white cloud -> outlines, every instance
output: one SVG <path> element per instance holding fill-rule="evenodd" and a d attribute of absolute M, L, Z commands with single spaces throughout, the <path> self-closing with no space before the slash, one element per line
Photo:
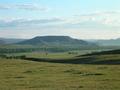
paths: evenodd
<path fill-rule="evenodd" d="M 46 27 L 52 26 L 53 27 L 60 28 L 58 27 L 69 28 L 80 28 L 89 29 L 87 28 L 94 29 L 111 29 L 115 28 L 116 29 L 120 28 L 120 12 L 118 11 L 114 12 L 100 12 L 88 14 L 83 15 L 79 15 L 67 18 L 56 18 L 40 19 L 34 19 L 36 20 L 32 19 L 33 20 L 29 19 L 22 19 L 6 20 L 0 20 L 0 26 L 3 27 L 15 27 L 22 26 L 22 27 L 30 25 L 29 26 L 37 27 L 36 26 L 41 28 L 41 24 L 42 26 L 44 25 Z"/>
<path fill-rule="evenodd" d="M 63 20 L 59 18 L 52 18 L 50 19 L 36 19 L 38 20 L 34 19 L 36 20 L 28 19 L 20 19 L 6 20 L 0 20 L 0 26 L 1 28 L 5 28 L 18 27 L 23 27 L 23 28 L 27 26 L 34 26 L 32 27 L 40 26 L 38 27 L 45 25 L 46 26 L 47 25 L 56 24 L 62 22 Z"/>
<path fill-rule="evenodd" d="M 93 23 L 99 23 L 101 25 L 111 27 L 120 27 L 120 11 L 113 11 L 109 12 L 98 12 L 89 14 L 81 15 L 77 15 L 74 17 L 75 18 L 70 21 L 74 23 L 74 24 L 83 23 L 91 22 L 91 23 L 95 22 Z"/>
<path fill-rule="evenodd" d="M 42 7 L 36 4 L 0 4 L 0 10 L 16 10 L 14 9 L 21 10 L 34 10 L 43 11 L 47 11 L 49 9 L 46 7 Z"/>
<path fill-rule="evenodd" d="M 66 35 L 78 38 L 89 39 L 94 38 L 96 39 L 101 38 L 99 39 L 119 38 L 120 36 L 120 12 L 118 11 L 114 12 L 100 12 L 88 14 L 83 15 L 79 15 L 67 18 L 58 18 L 40 19 L 35 20 L 27 19 L 23 19 L 5 20 L 1 20 L 0 23 L 0 36 L 3 37 L 11 37 L 26 38 L 30 38 L 35 36 L 48 35 Z"/>

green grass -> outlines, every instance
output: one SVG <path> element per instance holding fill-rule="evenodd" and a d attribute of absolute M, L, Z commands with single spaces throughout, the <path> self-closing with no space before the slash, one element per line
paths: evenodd
<path fill-rule="evenodd" d="M 37 53 L 31 53 L 27 54 L 26 53 L 27 57 L 40 58 L 44 58 L 57 59 L 61 59 L 72 58 L 76 55 L 74 54 L 68 54 L 67 52 L 61 53 L 48 53 L 48 55 L 47 55 L 44 53 L 39 53 L 35 52 Z"/>
<path fill-rule="evenodd" d="M 80 60 L 85 60 L 82 58 L 86 58 L 86 57 L 79 57 L 74 58 L 73 59 L 74 55 L 69 55 L 66 53 L 55 53 L 57 54 L 50 53 L 52 54 L 47 54 L 49 55 L 45 58 L 58 59 L 66 58 L 64 59 L 67 60 L 68 63 L 63 63 L 45 62 L 39 62 L 23 60 L 7 59 L 0 59 L 0 90 L 120 90 L 120 77 L 119 79 L 120 73 L 120 66 L 118 65 L 109 65 L 99 64 L 101 65 L 93 64 L 79 64 L 81 63 L 75 64 L 69 63 L 72 60 L 77 58 L 78 62 Z M 120 60 L 120 55 L 118 54 L 114 55 L 104 55 L 94 56 L 95 57 L 93 58 L 95 61 L 99 61 L 106 60 L 104 61 L 115 60 Z M 42 55 L 38 53 L 30 54 L 29 52 L 28 56 L 30 57 L 37 58 L 41 58 L 45 55 Z M 93 56 L 92 56 L 87 57 L 88 58 L 91 59 L 90 57 L 94 57 Z M 71 59 L 69 61 L 69 58 L 73 58 Z"/>
<path fill-rule="evenodd" d="M 76 50 L 67 52 L 51 53 L 49 51 L 47 56 L 45 52 L 33 52 L 21 53 L 17 53 L 7 54 L 9 55 L 13 55 L 17 56 L 22 55 L 26 55 L 27 57 L 40 58 L 44 58 L 57 59 L 63 59 L 72 58 L 79 55 L 83 55 L 87 53 L 97 52 L 98 51 L 103 51 L 101 50 L 83 50 L 77 51 L 79 50 Z M 75 54 L 67 54 L 70 52 L 75 52 Z"/>

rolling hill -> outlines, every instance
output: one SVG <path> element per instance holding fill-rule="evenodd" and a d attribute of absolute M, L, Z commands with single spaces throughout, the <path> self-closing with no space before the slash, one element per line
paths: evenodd
<path fill-rule="evenodd" d="M 39 37 L 40 36 L 27 40 L 17 43 L 17 44 L 21 44 L 25 45 L 23 44 L 32 45 L 64 45 L 62 46 L 67 45 L 74 45 L 87 46 L 92 46 L 97 44 L 87 42 L 87 41 L 75 39 L 72 38 L 67 36 L 43 36 Z"/>

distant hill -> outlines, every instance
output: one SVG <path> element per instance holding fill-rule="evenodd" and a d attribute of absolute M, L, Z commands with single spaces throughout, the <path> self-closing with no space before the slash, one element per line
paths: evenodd
<path fill-rule="evenodd" d="M 12 44 L 20 42 L 25 40 L 27 39 L 18 39 L 6 38 L 0 38 L 0 41 L 4 42 L 4 44 Z"/>
<path fill-rule="evenodd" d="M 0 44 L 4 44 L 6 43 L 2 40 L 0 40 Z"/>
<path fill-rule="evenodd" d="M 83 40 L 74 39 L 68 36 L 40 36 L 27 40 L 17 43 L 18 44 L 22 44 L 35 45 L 80 45 L 84 46 L 95 45 L 95 44 L 87 42 Z"/>
<path fill-rule="evenodd" d="M 103 46 L 120 46 L 120 38 L 116 39 L 112 39 L 108 40 L 88 40 L 88 41 L 96 43 Z"/>

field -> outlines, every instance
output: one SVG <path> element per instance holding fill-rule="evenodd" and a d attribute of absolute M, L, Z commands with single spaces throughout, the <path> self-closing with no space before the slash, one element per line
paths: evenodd
<path fill-rule="evenodd" d="M 120 90 L 120 77 L 119 79 L 120 73 L 120 54 L 103 55 L 83 56 L 79 56 L 78 57 L 79 53 L 77 55 L 73 54 L 63 53 L 49 53 L 47 56 L 43 53 L 23 53 L 29 57 L 25 60 L 17 59 L 10 59 L 0 58 L 0 90 Z"/>

